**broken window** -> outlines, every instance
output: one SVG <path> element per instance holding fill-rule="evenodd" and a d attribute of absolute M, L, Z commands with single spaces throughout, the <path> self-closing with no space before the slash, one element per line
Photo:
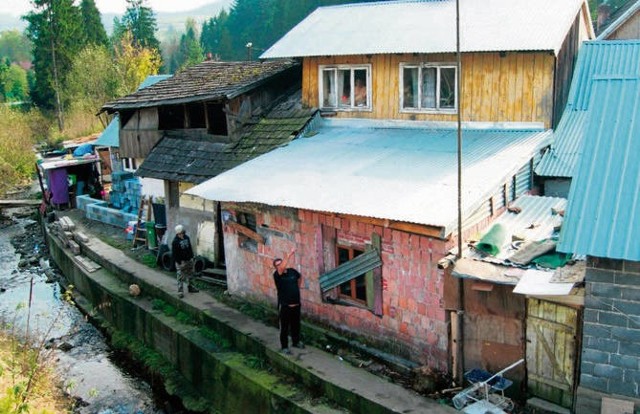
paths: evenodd
<path fill-rule="evenodd" d="M 220 103 L 207 103 L 206 108 L 208 123 L 209 133 L 213 135 L 227 136 L 228 134 L 227 119 L 224 104 Z"/>
<path fill-rule="evenodd" d="M 329 232 L 323 228 L 323 237 L 325 241 L 325 248 L 330 248 L 326 244 L 330 243 L 335 250 L 335 262 L 337 266 L 319 277 L 321 293 L 326 302 L 337 304 L 366 307 L 378 316 L 382 316 L 382 262 L 379 251 L 380 240 L 379 235 L 374 234 L 372 238 L 373 245 L 364 250 L 354 248 L 342 245 L 336 245 L 331 237 L 327 237 Z"/>
<path fill-rule="evenodd" d="M 349 281 L 342 283 L 339 287 L 340 295 L 344 298 L 366 303 L 367 298 L 365 274 L 357 275 Z M 341 246 L 337 246 L 337 265 L 339 266 L 361 255 L 363 251 Z"/>
<path fill-rule="evenodd" d="M 370 66 L 355 66 L 342 65 L 335 67 L 320 66 L 320 83 L 319 87 L 320 105 L 322 109 L 345 110 L 367 110 L 371 109 L 371 105 Z"/>
<path fill-rule="evenodd" d="M 443 111 L 452 112 L 457 109 L 457 84 L 456 67 L 449 64 L 401 64 L 400 77 L 401 93 L 400 97 L 401 101 L 401 107 L 403 111 Z"/>
<path fill-rule="evenodd" d="M 183 105 L 166 105 L 158 107 L 158 130 L 169 130 L 184 129 L 185 126 L 184 119 L 185 114 Z"/>
<path fill-rule="evenodd" d="M 256 222 L 256 215 L 244 212 L 239 212 L 237 215 L 237 223 L 241 226 L 240 228 L 236 227 L 238 231 L 238 242 L 240 247 L 253 252 L 257 252 L 258 242 L 254 236 L 257 235 L 256 230 L 257 229 Z"/>

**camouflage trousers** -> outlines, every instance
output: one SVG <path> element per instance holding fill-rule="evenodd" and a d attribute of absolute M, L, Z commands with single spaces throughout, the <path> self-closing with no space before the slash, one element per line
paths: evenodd
<path fill-rule="evenodd" d="M 194 272 L 194 259 L 189 259 L 191 260 L 184 261 L 180 264 L 176 263 L 177 275 L 177 279 L 178 291 L 179 293 L 184 291 L 184 283 L 186 282 L 187 286 L 191 286 L 191 280 L 193 276 Z"/>

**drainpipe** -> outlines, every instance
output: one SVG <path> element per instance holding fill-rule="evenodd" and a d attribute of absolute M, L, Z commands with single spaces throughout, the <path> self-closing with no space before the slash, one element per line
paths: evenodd
<path fill-rule="evenodd" d="M 458 216 L 457 220 L 458 228 L 458 242 L 457 257 L 461 259 L 462 249 L 462 139 L 461 112 L 462 108 L 461 101 L 462 96 L 461 89 L 461 61 L 460 38 L 460 17 L 459 0 L 456 0 L 456 44 L 457 66 L 456 74 L 457 78 L 457 87 L 456 89 L 458 106 L 457 117 L 457 178 L 457 188 L 458 192 L 457 203 Z M 460 383 L 463 384 L 464 364 L 464 280 L 460 277 L 458 288 L 459 305 L 458 306 L 458 331 L 457 335 L 458 345 L 458 365 L 457 363 L 458 372 L 455 373 Z"/>

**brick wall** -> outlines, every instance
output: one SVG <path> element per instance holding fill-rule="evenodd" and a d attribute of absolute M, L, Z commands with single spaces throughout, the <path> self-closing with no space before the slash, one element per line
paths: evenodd
<path fill-rule="evenodd" d="M 239 248 L 243 237 L 225 225 L 225 248 L 229 292 L 275 305 L 276 295 L 272 277 L 272 261 L 274 257 L 282 257 L 295 246 L 298 251 L 290 264 L 303 274 L 303 317 L 329 326 L 339 331 L 364 337 L 373 343 L 418 362 L 444 371 L 448 370 L 448 327 L 442 302 L 444 272 L 437 268 L 437 262 L 446 255 L 445 241 L 377 226 L 362 221 L 309 211 L 258 206 L 223 204 L 223 209 L 231 212 L 248 211 L 256 215 L 257 231 L 267 240 L 255 249 Z M 335 229 L 339 243 L 361 248 L 371 243 L 371 236 L 374 232 L 381 236 L 384 286 L 383 297 L 383 317 L 378 317 L 368 310 L 352 306 L 335 305 L 323 302 L 318 280 L 320 274 L 322 245 L 321 229 L 323 225 Z"/>
<path fill-rule="evenodd" d="M 589 257 L 587 261 L 582 361 L 581 366 L 580 386 L 603 393 L 638 398 L 640 379 L 640 262 L 633 262 Z"/>

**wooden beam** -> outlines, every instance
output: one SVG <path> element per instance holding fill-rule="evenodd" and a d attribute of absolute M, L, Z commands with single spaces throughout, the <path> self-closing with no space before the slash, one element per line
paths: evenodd
<path fill-rule="evenodd" d="M 382 219 L 346 214 L 333 214 L 333 216 L 347 219 L 382 227 L 430 237 L 433 237 L 445 240 L 448 239 L 444 233 L 444 228 L 435 226 L 424 225 L 412 223 L 392 221 L 387 219 Z"/>
<path fill-rule="evenodd" d="M 224 224 L 240 233 L 260 243 L 264 244 L 265 240 L 263 236 L 260 235 L 254 231 L 233 221 L 229 221 Z"/>

